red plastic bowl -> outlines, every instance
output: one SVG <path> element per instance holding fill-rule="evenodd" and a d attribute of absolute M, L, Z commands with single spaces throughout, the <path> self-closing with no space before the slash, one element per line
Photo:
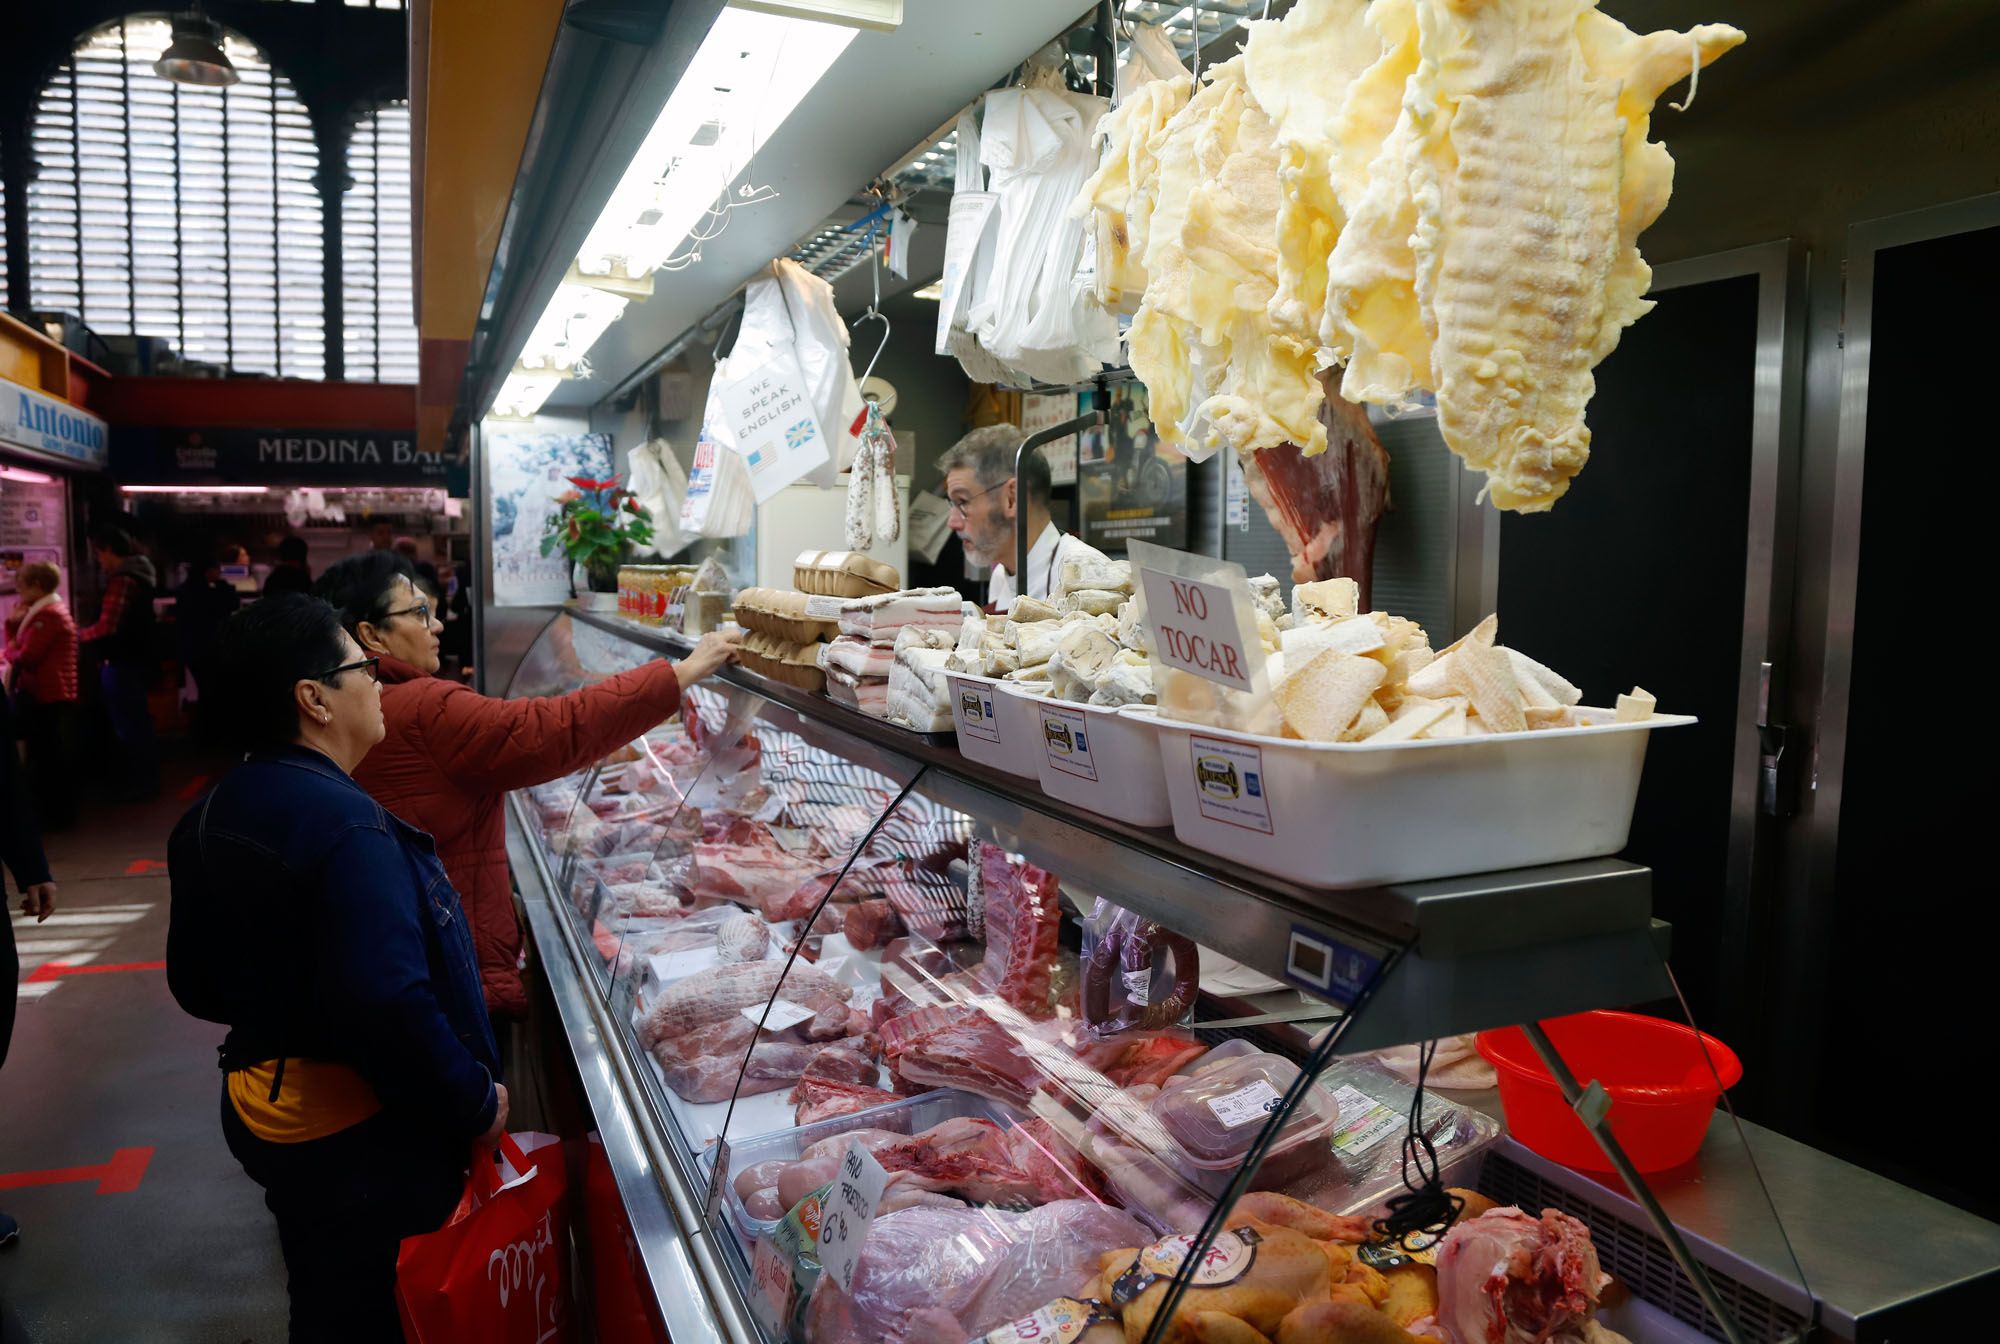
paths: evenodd
<path fill-rule="evenodd" d="M 1542 1025 L 1577 1081 L 1586 1087 L 1595 1078 L 1611 1098 L 1610 1129 L 1641 1172 L 1663 1171 L 1691 1160 L 1700 1148 L 1721 1089 L 1736 1085 L 1743 1073 L 1737 1054 L 1715 1037 L 1663 1019 L 1623 1012 L 1595 1011 L 1545 1021 Z M 1519 1027 L 1479 1032 L 1475 1041 L 1481 1054 L 1495 1066 L 1502 1109 L 1511 1134 L 1534 1152 L 1563 1165 L 1593 1171 L 1613 1170 L 1590 1132 L 1575 1114 Z"/>

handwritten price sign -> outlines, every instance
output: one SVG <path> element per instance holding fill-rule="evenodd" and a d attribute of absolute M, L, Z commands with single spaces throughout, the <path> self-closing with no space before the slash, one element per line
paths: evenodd
<path fill-rule="evenodd" d="M 823 1213 L 817 1240 L 817 1255 L 824 1273 L 830 1275 L 843 1291 L 851 1291 L 856 1265 L 887 1182 L 887 1171 L 857 1142 L 846 1150 Z"/>

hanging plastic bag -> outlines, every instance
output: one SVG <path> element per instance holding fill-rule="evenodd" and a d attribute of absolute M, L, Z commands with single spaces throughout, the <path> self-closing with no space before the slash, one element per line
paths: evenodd
<path fill-rule="evenodd" d="M 628 459 L 628 487 L 652 516 L 654 530 L 653 551 L 661 557 L 671 556 L 687 544 L 688 538 L 683 536 L 680 521 L 688 487 L 688 479 L 669 443 L 663 439 L 651 439 L 631 452 Z"/>
<path fill-rule="evenodd" d="M 403 1241 L 398 1257 L 395 1289 L 407 1344 L 459 1344 L 472 1340 L 501 1344 L 558 1344 L 571 1338 L 568 1274 L 570 1231 L 566 1199 L 567 1179 L 559 1139 L 549 1134 L 502 1135 L 496 1151 L 476 1150 L 462 1201 L 442 1229 Z"/>
<path fill-rule="evenodd" d="M 968 107 L 958 118 L 956 133 L 956 177 L 949 218 L 935 353 L 957 358 L 968 378 L 977 384 L 1004 381 L 1008 371 L 987 356 L 967 327 L 966 316 L 980 301 L 992 272 L 997 195 L 986 190 L 976 112 Z"/>
<path fill-rule="evenodd" d="M 854 428 L 864 404 L 850 364 L 848 332 L 835 306 L 831 286 L 788 258 L 780 258 L 746 288 L 742 322 L 728 358 L 719 363 L 711 387 L 711 406 L 738 383 L 779 370 L 802 391 L 827 447 L 823 459 L 804 477 L 828 489 L 838 484 L 838 475 L 851 464 L 860 444 Z"/>

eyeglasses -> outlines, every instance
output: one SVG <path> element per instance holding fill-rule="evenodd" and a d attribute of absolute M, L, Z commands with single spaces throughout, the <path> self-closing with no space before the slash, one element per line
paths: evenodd
<path fill-rule="evenodd" d="M 371 656 L 357 661 L 346 663 L 314 676 L 312 680 L 329 683 L 348 671 L 365 670 L 370 680 L 379 682 L 379 668 L 380 658 Z"/>
<path fill-rule="evenodd" d="M 431 608 L 428 602 L 421 602 L 410 607 L 384 613 L 382 620 L 385 622 L 398 616 L 410 614 L 417 615 L 421 623 L 427 626 L 431 618 Z"/>
<path fill-rule="evenodd" d="M 962 517 L 969 516 L 969 507 L 974 501 L 1007 485 L 1011 481 L 1003 481 L 993 486 L 961 499 L 948 499 L 949 508 L 948 515 L 955 513 Z"/>

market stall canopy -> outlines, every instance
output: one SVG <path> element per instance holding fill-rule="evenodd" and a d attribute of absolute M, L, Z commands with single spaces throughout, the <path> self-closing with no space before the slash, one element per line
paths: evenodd
<path fill-rule="evenodd" d="M 417 213 L 417 310 L 420 339 L 419 416 L 424 447 L 439 449 L 461 387 L 469 346 L 551 47 L 564 6 L 562 0 L 415 0 L 411 7 L 412 173 Z"/>
<path fill-rule="evenodd" d="M 701 258 L 632 303 L 589 348 L 590 378 L 565 380 L 544 403 L 551 409 L 592 405 L 728 297 L 771 258 L 788 254 L 852 196 L 914 146 L 926 143 L 951 116 L 1079 17 L 1075 0 L 1025 0 L 1004 6 L 909 5 L 896 32 L 861 31 L 776 131 L 759 141 L 753 164 L 736 181 L 775 189 L 775 196 L 729 214 L 727 229 L 701 244 Z M 467 404 L 499 384 L 561 276 L 560 268 L 541 265 L 536 293 L 506 292 L 496 305 L 495 339 L 474 341 L 475 384 L 467 387 Z M 566 227 L 556 232 L 572 256 L 591 227 L 613 183 L 605 181 L 599 194 L 574 197 Z M 642 137 L 655 108 L 632 112 Z"/>

